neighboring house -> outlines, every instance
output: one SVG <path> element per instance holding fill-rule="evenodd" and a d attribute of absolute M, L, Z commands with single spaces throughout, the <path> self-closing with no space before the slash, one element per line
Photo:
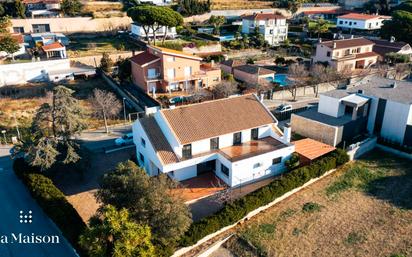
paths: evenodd
<path fill-rule="evenodd" d="M 23 0 L 24 5 L 25 3 L 27 14 L 33 18 L 57 17 L 59 16 L 60 9 L 60 0 Z"/>
<path fill-rule="evenodd" d="M 316 47 L 316 51 L 314 56 L 312 56 L 312 62 L 315 63 L 320 62 L 327 63 L 336 69 L 336 70 L 341 71 L 346 69 L 352 71 L 356 69 L 365 69 L 369 67 L 377 62 L 378 54 L 374 53 L 373 50 L 374 42 L 364 38 L 353 38 L 349 39 L 335 40 L 329 41 L 319 42 Z"/>
<path fill-rule="evenodd" d="M 318 110 L 308 110 L 298 114 L 293 114 L 291 120 L 292 130 L 297 133 L 326 143 L 335 146 L 341 144 L 347 145 L 352 142 L 359 136 L 363 134 L 375 135 L 400 144 L 408 146 L 412 146 L 412 82 L 399 81 L 378 77 L 374 77 L 349 88 L 333 90 L 320 95 Z"/>
<path fill-rule="evenodd" d="M 137 160 L 140 166 L 144 168 L 149 175 L 154 176 L 164 173 L 178 181 L 189 179 L 207 173 L 213 173 L 231 187 L 238 186 L 281 173 L 285 171 L 285 161 L 289 159 L 294 150 L 294 146 L 290 142 L 290 128 L 286 127 L 284 135 L 281 135 L 277 126 L 277 120 L 258 98 L 254 94 L 210 101 L 171 109 L 164 109 L 157 112 L 151 117 L 139 119 L 133 123 L 133 139 L 136 146 Z"/>
<path fill-rule="evenodd" d="M 224 72 L 228 74 L 233 74 L 233 72 L 234 68 L 238 66 L 245 65 L 246 63 L 246 61 L 242 59 L 234 59 L 230 60 L 226 60 L 220 63 L 220 69 Z"/>
<path fill-rule="evenodd" d="M 287 39 L 288 31 L 288 25 L 284 16 L 272 13 L 253 13 L 255 14 L 244 16 L 242 18 L 242 33 L 247 34 L 253 34 L 256 29 L 262 34 L 263 34 L 266 42 L 270 45 L 278 45 Z"/>
<path fill-rule="evenodd" d="M 220 69 L 209 64 L 201 64 L 202 58 L 194 55 L 190 55 L 180 51 L 157 47 L 149 46 L 145 51 L 130 58 L 132 69 L 132 74 L 133 82 L 147 93 L 152 92 L 167 92 L 183 90 L 187 90 L 198 87 L 205 88 L 211 88 L 221 81 L 221 73 Z"/>
<path fill-rule="evenodd" d="M 41 49 L 46 56 L 47 59 L 54 58 L 60 58 L 62 59 L 67 58 L 66 47 L 59 42 L 55 42 L 50 44 L 44 45 L 41 48 Z"/>
<path fill-rule="evenodd" d="M 64 34 L 58 33 L 32 33 L 31 35 L 30 33 L 31 40 L 33 44 L 32 47 L 35 46 L 41 47 L 41 46 L 50 44 L 56 42 L 58 42 L 65 46 L 69 45 L 69 40 Z"/>
<path fill-rule="evenodd" d="M 383 24 L 384 21 L 389 20 L 392 18 L 389 16 L 376 15 L 364 14 L 354 13 L 350 13 L 340 16 L 337 17 L 337 28 L 346 30 L 350 30 L 354 29 L 359 30 L 377 30 L 381 28 Z"/>
<path fill-rule="evenodd" d="M 392 37 L 391 41 L 379 39 L 369 39 L 374 43 L 373 50 L 373 51 L 379 55 L 379 59 L 380 61 L 384 61 L 387 53 L 394 53 L 404 55 L 408 55 L 411 59 L 412 55 L 412 49 L 410 45 L 408 43 L 400 41 L 394 41 L 396 40 Z"/>
<path fill-rule="evenodd" d="M 24 35 L 20 34 L 12 34 L 11 36 L 18 42 L 20 49 L 16 52 L 12 54 L 8 54 L 5 52 L 1 52 L 0 50 L 0 58 L 9 57 L 13 57 L 11 56 L 17 57 L 26 54 L 26 48 L 27 44 L 24 41 Z"/>
<path fill-rule="evenodd" d="M 296 15 L 295 15 L 294 19 L 297 20 L 301 20 L 306 17 L 310 19 L 322 19 L 335 22 L 337 17 L 337 16 L 342 15 L 347 13 L 347 11 L 339 9 L 335 9 L 331 10 L 316 10 L 304 11 Z"/>
<path fill-rule="evenodd" d="M 163 38 L 165 35 L 165 30 L 167 29 L 166 37 L 169 38 L 174 38 L 177 36 L 176 29 L 175 27 L 169 28 L 165 26 L 162 26 L 157 30 L 155 34 L 156 38 Z M 145 40 L 146 38 L 146 34 L 142 26 L 136 23 L 132 23 L 131 26 L 131 34 L 136 37 L 141 38 Z M 153 29 L 149 28 L 148 33 L 149 38 L 153 38 Z"/>
<path fill-rule="evenodd" d="M 172 0 L 140 0 L 140 3 L 151 3 L 157 5 L 163 6 L 164 5 L 170 5 L 172 2 Z"/>
<path fill-rule="evenodd" d="M 250 85 L 254 85 L 262 83 L 274 81 L 275 71 L 260 67 L 256 65 L 246 64 L 244 65 L 237 66 L 233 68 L 233 75 L 236 80 L 239 80 L 246 83 Z"/>

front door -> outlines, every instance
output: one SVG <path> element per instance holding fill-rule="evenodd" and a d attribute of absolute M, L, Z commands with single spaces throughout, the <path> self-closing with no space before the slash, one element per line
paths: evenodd
<path fill-rule="evenodd" d="M 212 161 L 206 161 L 208 162 L 201 163 L 197 165 L 197 175 L 199 175 L 210 172 L 214 172 L 215 170 L 216 165 L 216 161 L 214 160 L 210 160 Z"/>

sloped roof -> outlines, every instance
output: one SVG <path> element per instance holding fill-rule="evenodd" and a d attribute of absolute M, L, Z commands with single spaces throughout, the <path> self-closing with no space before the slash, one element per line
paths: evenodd
<path fill-rule="evenodd" d="M 315 140 L 309 138 L 305 138 L 307 139 L 304 139 L 292 142 L 295 146 L 295 151 L 300 155 L 305 157 L 310 160 L 313 160 L 335 150 L 335 147 L 331 146 Z"/>
<path fill-rule="evenodd" d="M 241 96 L 216 100 L 170 109 L 160 111 L 174 134 L 181 144 L 187 144 L 192 142 L 249 129 L 271 124 L 278 122 L 255 96 L 250 94 Z"/>
<path fill-rule="evenodd" d="M 253 13 L 255 14 L 243 16 L 242 19 L 253 20 L 261 20 L 278 19 L 287 19 L 283 15 L 271 13 Z"/>
<path fill-rule="evenodd" d="M 160 57 L 157 56 L 150 53 L 146 51 L 131 57 L 130 60 L 130 61 L 135 63 L 141 66 L 154 61 L 159 60 L 160 60 Z"/>
<path fill-rule="evenodd" d="M 271 70 L 261 67 L 255 65 L 251 65 L 247 64 L 246 65 L 236 66 L 235 69 L 251 74 L 256 75 L 264 75 L 273 74 L 276 72 L 272 70 Z"/>
<path fill-rule="evenodd" d="M 375 15 L 367 14 L 353 13 L 349 13 L 344 15 L 338 17 L 338 18 L 343 19 L 347 19 L 362 20 L 366 20 L 379 18 L 384 19 L 388 19 L 391 17 L 389 16 Z"/>
<path fill-rule="evenodd" d="M 52 51 L 56 49 L 64 48 L 64 46 L 59 42 L 55 42 L 47 45 L 42 46 L 42 49 L 45 51 Z"/>
<path fill-rule="evenodd" d="M 231 60 L 222 61 L 221 64 L 224 65 L 231 67 L 234 67 L 246 64 L 246 61 L 244 60 L 231 59 Z"/>
<path fill-rule="evenodd" d="M 175 163 L 179 161 L 178 157 L 176 155 L 173 151 L 171 147 L 160 128 L 157 123 L 154 117 L 144 118 L 139 120 L 139 121 L 147 135 L 158 156 L 163 164 Z"/>
<path fill-rule="evenodd" d="M 332 49 L 341 49 L 353 47 L 355 47 L 367 45 L 371 45 L 375 44 L 371 41 L 365 38 L 355 38 L 351 39 L 335 40 L 329 41 L 325 41 L 321 43 L 323 45 L 328 47 Z M 333 48 L 333 44 L 336 43 L 336 47 L 334 48 Z"/>
<path fill-rule="evenodd" d="M 173 55 L 177 56 L 184 57 L 197 60 L 202 60 L 202 58 L 192 54 L 188 54 L 182 51 L 175 50 L 161 47 L 155 46 L 147 46 L 150 48 L 154 50 L 157 50 L 161 52 L 161 53 Z"/>
<path fill-rule="evenodd" d="M 372 39 L 370 40 L 376 44 L 373 47 L 373 51 L 377 53 L 382 56 L 384 56 L 388 53 L 393 52 L 397 52 L 403 50 L 401 49 L 409 45 L 408 43 L 400 41 L 391 42 L 387 40 L 384 40 Z"/>
<path fill-rule="evenodd" d="M 37 3 L 52 4 L 59 3 L 62 1 L 58 0 L 23 0 L 22 2 L 25 4 L 39 4 Z"/>

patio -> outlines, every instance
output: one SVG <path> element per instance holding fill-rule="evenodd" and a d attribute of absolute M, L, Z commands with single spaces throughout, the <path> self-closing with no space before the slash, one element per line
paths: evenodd
<path fill-rule="evenodd" d="M 182 181 L 180 182 L 181 188 L 174 189 L 172 193 L 178 195 L 183 198 L 186 203 L 190 203 L 195 200 L 209 196 L 214 194 L 217 192 L 222 190 L 226 188 L 225 182 L 215 176 L 213 172 L 206 172 L 208 173 L 201 174 L 196 177 Z"/>

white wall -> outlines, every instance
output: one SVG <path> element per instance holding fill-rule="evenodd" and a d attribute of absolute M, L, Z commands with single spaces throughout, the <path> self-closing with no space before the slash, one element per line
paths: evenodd
<path fill-rule="evenodd" d="M 146 37 L 146 34 L 143 28 L 143 27 L 140 26 L 136 24 L 131 24 L 131 33 L 139 37 Z M 176 35 L 176 28 L 174 27 L 168 29 L 166 37 L 173 37 L 173 39 Z M 164 36 L 165 31 L 166 27 L 164 26 L 163 26 L 158 30 L 156 32 L 156 36 Z M 148 32 L 149 33 L 149 37 L 152 37 L 153 35 L 153 29 L 150 28 Z"/>
<path fill-rule="evenodd" d="M 403 104 L 387 100 L 386 105 L 381 132 L 381 136 L 388 139 L 401 143 L 403 142 L 406 127 L 410 114 L 410 105 Z"/>
<path fill-rule="evenodd" d="M 339 117 L 343 115 L 344 113 L 344 108 L 342 104 L 340 103 L 340 99 L 335 98 L 324 95 L 320 95 L 320 99 L 318 107 L 318 112 L 321 113 L 334 117 Z"/>
<path fill-rule="evenodd" d="M 378 105 L 379 99 L 373 97 L 369 97 L 371 98 L 370 103 L 368 120 L 367 129 L 370 134 L 373 134 L 376 117 Z"/>
<path fill-rule="evenodd" d="M 62 59 L 58 60 L 54 60 L 34 62 L 7 64 L 0 65 L 0 86 L 13 85 L 23 84 L 29 82 L 40 81 L 44 81 L 48 79 L 48 72 L 53 71 L 68 69 L 70 68 L 70 63 L 69 59 Z"/>
<path fill-rule="evenodd" d="M 338 18 L 337 21 L 337 27 L 351 29 L 369 30 L 370 29 L 379 29 L 382 27 L 384 19 L 377 17 L 376 18 L 367 20 L 346 19 L 342 18 Z"/>

